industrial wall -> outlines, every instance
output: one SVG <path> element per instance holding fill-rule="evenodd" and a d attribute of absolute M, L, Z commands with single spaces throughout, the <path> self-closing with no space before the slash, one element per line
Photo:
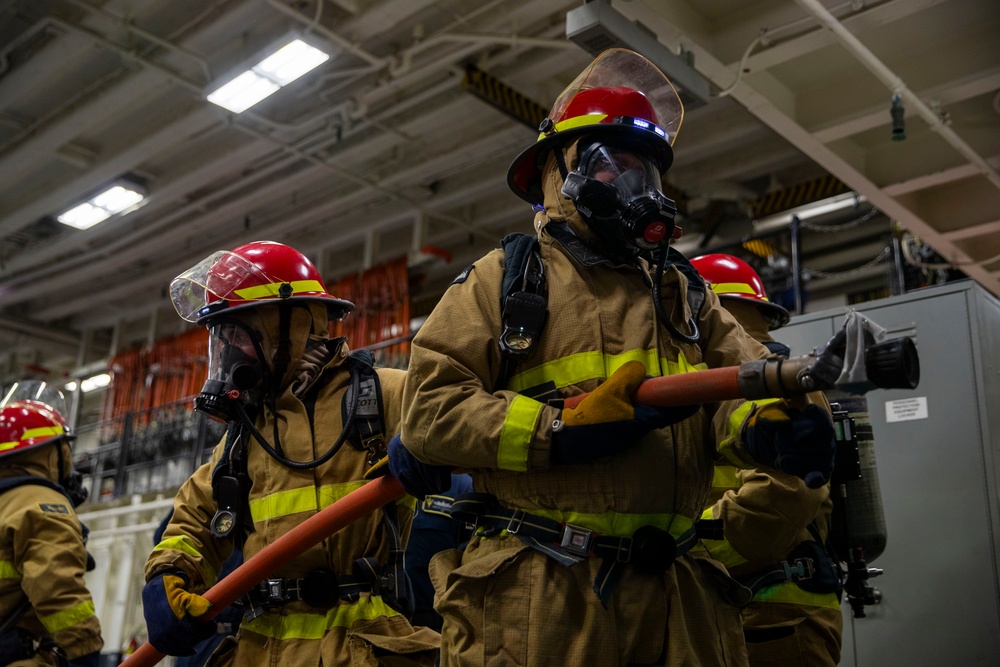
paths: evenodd
<path fill-rule="evenodd" d="M 921 361 L 921 380 L 917 390 L 876 390 L 867 397 L 888 539 L 884 552 L 871 564 L 885 572 L 871 581 L 883 595 L 880 603 L 867 608 L 867 617 L 854 619 L 848 606 L 844 605 L 845 637 L 842 666 L 883 667 L 918 665 L 1000 665 L 1000 586 L 998 582 L 1000 543 L 1000 345 L 996 333 L 1000 328 L 1000 302 L 974 283 L 964 281 L 860 305 L 856 309 L 889 330 L 888 336 L 914 335 Z M 798 356 L 825 342 L 844 321 L 846 307 L 798 317 L 774 334 Z"/>

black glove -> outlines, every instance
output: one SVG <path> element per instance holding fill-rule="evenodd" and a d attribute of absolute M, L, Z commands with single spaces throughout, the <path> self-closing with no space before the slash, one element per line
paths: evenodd
<path fill-rule="evenodd" d="M 760 408 L 753 414 L 746 427 L 745 440 L 748 450 L 755 460 L 767 466 L 774 466 L 783 471 L 803 479 L 809 488 L 817 488 L 828 482 L 832 474 L 834 464 L 835 446 L 833 425 L 830 416 L 820 406 L 811 404 L 801 410 L 789 407 L 782 402 L 768 404 Z"/>
<path fill-rule="evenodd" d="M 422 462 L 410 453 L 402 442 L 398 434 L 389 441 L 387 448 L 388 467 L 391 473 L 402 485 L 407 493 L 419 499 L 423 499 L 427 495 L 441 494 L 451 486 L 451 468 L 447 466 L 433 465 Z"/>
<path fill-rule="evenodd" d="M 175 571 L 167 571 L 154 576 L 142 590 L 143 612 L 147 627 L 149 643 L 158 651 L 167 655 L 178 656 L 192 655 L 196 645 L 216 634 L 218 626 L 213 622 L 197 620 L 206 613 L 210 605 L 208 599 L 187 590 L 188 582 L 182 573 Z"/>
<path fill-rule="evenodd" d="M 650 431 L 675 424 L 693 415 L 699 409 L 699 405 L 665 408 L 631 404 L 631 396 L 646 377 L 645 367 L 641 362 L 633 361 L 625 364 L 575 407 L 563 409 L 558 424 L 553 428 L 551 443 L 551 462 L 556 463 L 587 463 L 628 449 Z"/>

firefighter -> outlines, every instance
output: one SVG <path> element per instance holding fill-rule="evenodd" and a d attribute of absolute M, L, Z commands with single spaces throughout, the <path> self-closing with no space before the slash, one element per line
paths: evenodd
<path fill-rule="evenodd" d="M 73 437 L 62 414 L 66 409 L 60 392 L 44 383 L 30 382 L 14 385 L 0 407 L 0 629 L 0 664 L 22 667 L 57 664 L 75 667 L 97 667 L 104 641 L 92 598 L 83 576 L 94 565 L 85 548 L 86 532 L 73 510 L 87 498 L 79 474 L 73 470 L 70 443 Z"/>
<path fill-rule="evenodd" d="M 441 665 L 745 665 L 747 660 L 738 605 L 749 600 L 749 591 L 730 579 L 720 562 L 689 552 L 710 486 L 718 446 L 737 457 L 774 464 L 781 450 L 799 449 L 801 432 L 827 433 L 829 442 L 810 439 L 799 463 L 823 475 L 832 465 L 832 427 L 826 414 L 776 410 L 762 420 L 751 403 L 659 408 L 631 404 L 631 393 L 645 378 L 737 364 L 768 353 L 740 329 L 682 256 L 671 246 L 674 205 L 660 190 L 660 178 L 672 161 L 671 144 L 682 121 L 682 105 L 669 81 L 651 63 L 631 51 L 616 49 L 602 53 L 557 99 L 537 141 L 513 160 L 507 179 L 515 193 L 534 206 L 537 237 L 512 238 L 457 276 L 415 338 L 405 384 L 402 446 L 389 448 L 389 468 L 413 494 L 434 493 L 448 480 L 434 471 L 448 465 L 471 472 L 475 493 L 455 500 L 451 516 L 477 526 L 466 548 L 440 553 L 430 562 L 437 611 L 443 616 Z M 578 407 L 561 409 L 558 400 L 591 391 Z M 744 438 L 776 427 L 783 437 Z"/>
<path fill-rule="evenodd" d="M 841 660 L 842 616 L 840 605 L 840 579 L 824 546 L 828 534 L 832 507 L 828 484 L 811 489 L 795 476 L 772 470 L 740 469 L 724 462 L 717 466 L 705 519 L 722 520 L 724 540 L 707 539 L 702 542 L 714 557 L 726 564 L 731 574 L 754 591 L 753 601 L 741 611 L 751 667 L 784 667 L 791 664 L 833 666 Z M 743 260 L 729 255 L 713 254 L 692 259 L 692 264 L 747 333 L 766 346 L 773 353 L 788 357 L 790 349 L 772 338 L 770 332 L 787 324 L 790 315 L 785 308 L 769 301 L 758 273 Z"/>
<path fill-rule="evenodd" d="M 403 371 L 372 368 L 371 353 L 349 353 L 346 338 L 330 338 L 329 324 L 346 316 L 354 305 L 329 294 L 316 268 L 302 253 L 284 244 L 262 241 L 215 253 L 176 278 L 170 288 L 175 307 L 182 318 L 204 325 L 209 331 L 209 376 L 194 406 L 229 425 L 210 462 L 196 471 L 177 493 L 171 520 L 147 561 L 143 605 L 151 644 L 164 654 L 183 655 L 216 631 L 216 625 L 199 619 L 210 606 L 201 593 L 214 584 L 220 567 L 236 546 L 249 559 L 284 534 L 360 485 L 367 467 L 384 454 L 386 437 L 398 431 Z M 353 524 L 293 559 L 243 599 L 247 611 L 236 637 L 225 640 L 208 663 L 218 665 L 432 665 L 439 639 L 433 630 L 412 628 L 405 615 L 411 601 L 402 568 L 403 540 L 410 527 L 414 503 L 408 496 Z"/>

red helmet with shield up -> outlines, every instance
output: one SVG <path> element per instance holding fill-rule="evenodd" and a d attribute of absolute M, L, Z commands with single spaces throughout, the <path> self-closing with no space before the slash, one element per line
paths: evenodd
<path fill-rule="evenodd" d="M 691 263 L 712 289 L 721 299 L 738 299 L 752 301 L 766 318 L 772 330 L 788 324 L 790 313 L 783 307 L 769 301 L 763 283 L 758 274 L 749 264 L 739 258 L 725 254 L 710 254 L 691 259 Z"/>
<path fill-rule="evenodd" d="M 67 423 L 61 414 L 52 407 L 39 401 L 29 400 L 20 400 L 5 404 L 0 411 L 0 458 L 47 444 L 56 440 L 70 437 Z"/>
<path fill-rule="evenodd" d="M 632 141 L 656 161 L 660 174 L 666 173 L 673 160 L 672 145 L 683 119 L 683 104 L 669 80 L 650 62 L 638 54 L 626 49 L 611 49 L 604 52 L 564 90 L 543 122 L 536 143 L 524 150 L 515 158 L 508 171 L 508 184 L 517 195 L 530 203 L 541 201 L 540 178 L 546 157 L 552 150 L 564 147 L 583 135 L 596 135 L 605 140 Z"/>
<path fill-rule="evenodd" d="M 269 241 L 258 241 L 243 245 L 232 250 L 216 252 L 173 280 L 170 287 L 171 298 L 178 313 L 185 320 L 202 324 L 209 318 L 224 311 L 233 312 L 267 302 L 305 300 L 318 301 L 327 306 L 331 319 L 339 319 L 351 312 L 354 306 L 351 302 L 337 298 L 329 294 L 317 269 L 302 253 L 287 245 Z"/>

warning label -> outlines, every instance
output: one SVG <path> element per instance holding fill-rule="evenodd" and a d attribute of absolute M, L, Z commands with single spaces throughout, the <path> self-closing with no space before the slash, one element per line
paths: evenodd
<path fill-rule="evenodd" d="M 916 397 L 891 401 L 887 401 L 885 405 L 886 411 L 886 421 L 890 423 L 895 422 L 925 419 L 929 418 L 928 417 L 927 397 Z"/>

